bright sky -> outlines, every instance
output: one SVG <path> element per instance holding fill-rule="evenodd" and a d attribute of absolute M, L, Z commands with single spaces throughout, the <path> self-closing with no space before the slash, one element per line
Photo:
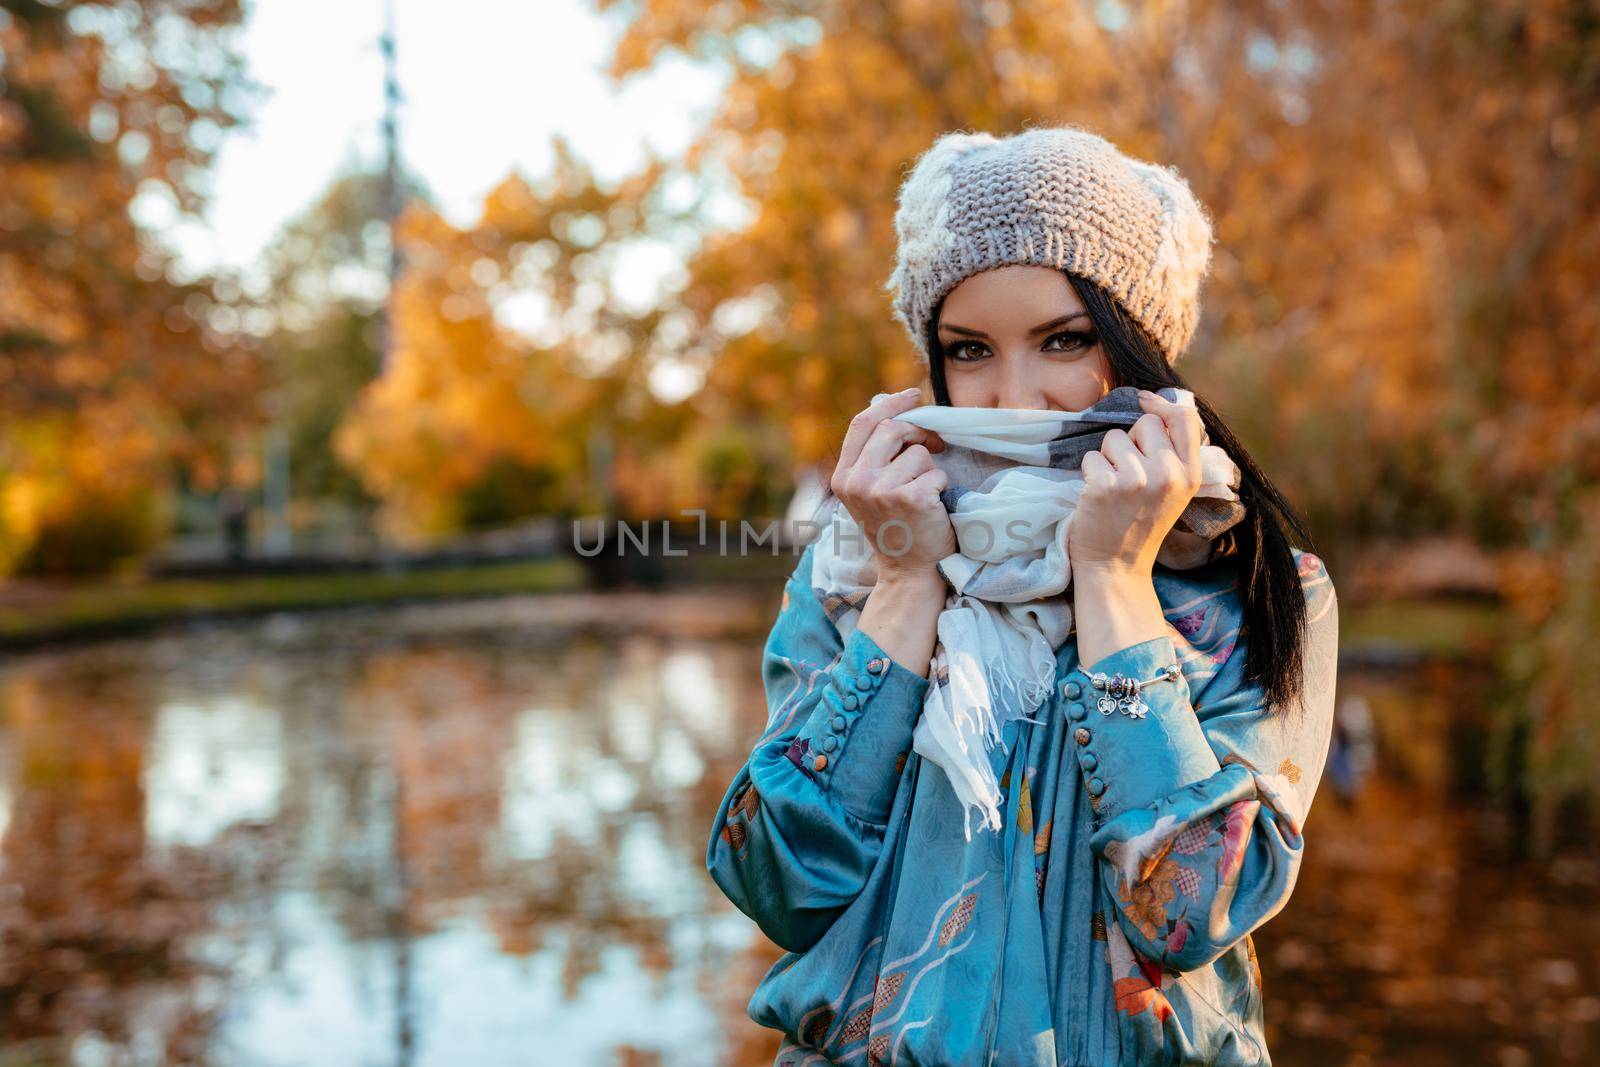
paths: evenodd
<path fill-rule="evenodd" d="M 645 145 L 671 155 L 684 150 L 722 89 L 722 74 L 679 61 L 615 90 L 603 73 L 614 31 L 584 0 L 396 0 L 397 63 L 403 98 L 400 116 L 402 154 L 435 194 L 447 216 L 460 226 L 475 220 L 486 192 L 515 168 L 532 177 L 549 170 L 551 134 L 564 133 L 604 179 L 618 179 L 642 164 Z M 385 0 L 251 0 L 240 43 L 251 77 L 265 87 L 250 128 L 229 133 L 220 151 L 214 174 L 214 193 L 204 226 L 180 225 L 167 230 L 167 239 L 187 269 L 248 268 L 282 225 L 310 205 L 346 162 L 381 158 L 382 60 L 378 47 Z"/>

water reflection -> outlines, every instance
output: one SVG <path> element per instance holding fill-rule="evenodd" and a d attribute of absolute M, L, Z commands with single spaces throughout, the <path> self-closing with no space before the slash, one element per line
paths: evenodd
<path fill-rule="evenodd" d="M 767 597 L 719 593 L 538 598 L 271 621 L 12 659 L 0 676 L 0 1062 L 127 1064 L 770 1064 L 776 1041 L 744 1016 L 749 993 L 778 953 L 706 878 L 702 862 L 711 813 L 765 720 L 756 665 Z M 1309 860 L 1293 903 L 1261 935 L 1273 1046 L 1288 1063 L 1590 1062 L 1600 1048 L 1594 863 L 1570 858 L 1550 867 L 1511 863 L 1487 844 L 1474 793 L 1449 758 L 1472 727 L 1470 679 L 1352 675 L 1340 693 L 1366 700 L 1379 733 L 1380 769 L 1348 804 L 1327 790 L 1308 822 Z"/>
<path fill-rule="evenodd" d="M 1539 863 L 1519 858 L 1514 828 L 1485 802 L 1489 792 L 1466 755 L 1480 744 L 1489 725 L 1478 699 L 1490 680 L 1479 668 L 1438 666 L 1391 676 L 1348 672 L 1339 681 L 1342 699 L 1371 714 L 1379 735 L 1377 771 L 1352 801 L 1321 793 L 1307 823 L 1307 859 L 1291 903 L 1259 936 L 1271 1041 L 1297 1064 L 1514 1065 L 1600 1063 L 1600 893 L 1600 862 L 1592 854 L 1566 855 Z"/>
<path fill-rule="evenodd" d="M 155 714 L 145 777 L 146 805 L 146 832 L 150 841 L 158 845 L 206 846 L 231 825 L 246 823 L 268 823 L 277 815 L 283 787 L 282 719 L 277 710 L 244 699 L 226 698 L 207 705 L 176 701 L 160 705 Z"/>
<path fill-rule="evenodd" d="M 5 814 L 0 906 L 7 952 L 0 954 L 0 1054 L 47 1062 L 275 1064 L 725 1062 L 725 1031 L 742 1020 L 744 997 L 724 997 L 723 979 L 759 939 L 703 874 L 708 818 L 748 744 L 740 724 L 760 718 L 748 638 L 714 634 L 751 621 L 721 597 L 652 598 L 647 614 L 614 605 L 616 618 L 551 618 L 561 600 L 291 620 L 15 659 L 0 674 L 0 811 Z M 700 620 L 701 636 L 670 636 L 650 626 L 665 615 Z"/>

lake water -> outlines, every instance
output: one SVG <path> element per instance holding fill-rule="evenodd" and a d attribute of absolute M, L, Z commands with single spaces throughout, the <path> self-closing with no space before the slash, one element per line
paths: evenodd
<path fill-rule="evenodd" d="M 15 657 L 0 663 L 0 1064 L 459 1065 L 769 1065 L 777 1039 L 744 1016 L 750 990 L 778 953 L 705 876 L 703 855 L 717 804 L 765 721 L 757 667 L 771 591 L 711 590 L 508 599 L 275 618 Z M 1440 670 L 1344 673 L 1340 700 L 1366 702 L 1377 728 L 1379 765 L 1348 800 L 1326 782 L 1307 823 L 1308 858 L 1291 904 L 1259 934 L 1273 1052 L 1282 1064 L 1539 1064 L 1600 1062 L 1600 864 L 1590 855 L 1537 863 L 1512 859 L 1458 756 L 1478 728 L 1472 701 L 1482 679 Z"/>

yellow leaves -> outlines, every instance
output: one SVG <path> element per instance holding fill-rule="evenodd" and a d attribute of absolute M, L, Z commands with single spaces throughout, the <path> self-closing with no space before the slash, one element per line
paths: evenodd
<path fill-rule="evenodd" d="M 531 466 L 547 458 L 556 437 L 544 420 L 549 413 L 530 401 L 523 387 L 536 361 L 529 353 L 516 351 L 494 322 L 486 300 L 455 275 L 459 256 L 476 254 L 467 241 L 433 246 L 435 254 L 405 273 L 396 292 L 394 326 L 396 343 L 387 372 L 366 389 L 335 435 L 335 450 L 389 506 L 388 517 L 396 533 L 435 533 L 451 529 L 459 519 L 459 498 L 495 461 L 508 460 Z M 443 221 L 434 219 L 418 226 L 438 234 Z"/>
<path fill-rule="evenodd" d="M 842 206 L 828 215 L 820 231 L 821 240 L 827 245 L 836 249 L 848 249 L 859 243 L 863 234 L 863 226 L 859 213 Z"/>
<path fill-rule="evenodd" d="M 801 391 L 808 392 L 824 388 L 831 377 L 832 369 L 824 352 L 812 351 L 802 355 L 797 371 L 796 384 Z"/>
<path fill-rule="evenodd" d="M 815 304 L 806 299 L 798 299 L 789 307 L 789 327 L 798 332 L 806 332 L 814 328 L 818 320 L 818 313 Z"/>
<path fill-rule="evenodd" d="M 1131 887 L 1124 882 L 1118 885 L 1118 897 L 1123 903 L 1123 911 L 1146 938 L 1153 941 L 1159 934 L 1165 932 L 1168 906 L 1175 900 L 1174 881 L 1181 869 L 1176 861 L 1167 856 L 1143 874 L 1142 880 Z"/>
<path fill-rule="evenodd" d="M 795 453 L 800 456 L 810 456 L 819 457 L 828 455 L 830 451 L 837 448 L 839 436 L 831 426 L 817 421 L 807 416 L 798 416 L 788 421 L 788 434 Z M 830 463 L 827 468 L 831 473 L 832 467 Z"/>
<path fill-rule="evenodd" d="M 0 482 L 0 574 L 24 566 L 32 570 L 75 572 L 118 561 L 123 555 L 145 548 L 158 532 L 151 489 L 162 484 L 163 442 L 130 413 L 101 404 L 81 418 L 63 414 L 16 418 L 5 427 L 6 444 L 15 452 Z M 107 558 L 94 558 L 102 545 Z"/>
<path fill-rule="evenodd" d="M 0 143 L 6 155 L 0 187 L 0 421 L 0 571 L 20 565 L 94 570 L 143 547 L 156 532 L 175 469 L 214 473 L 230 436 L 253 417 L 254 366 L 224 332 L 204 335 L 199 326 L 218 295 L 203 284 L 175 284 L 160 244 L 139 234 L 129 210 L 144 180 L 186 202 L 185 175 L 202 168 L 212 146 L 192 128 L 197 115 L 159 54 L 150 52 L 152 8 L 132 4 L 102 42 L 99 36 L 61 32 L 61 12 L 7 22 L 0 34 L 11 101 L 32 100 L 29 108 L 0 105 Z M 162 15 L 167 29 L 205 50 L 214 47 L 218 72 L 228 69 L 229 46 L 209 33 L 239 18 L 238 5 L 221 0 Z M 137 115 L 159 120 L 160 136 L 150 136 L 142 161 L 123 163 L 109 143 Z M 101 79 L 102 65 L 113 52 L 122 67 L 149 67 L 148 80 Z M 226 127 L 231 118 L 219 109 L 209 121 Z M 228 76 L 216 87 L 231 96 Z"/>
<path fill-rule="evenodd" d="M 521 175 L 511 174 L 492 189 L 486 198 L 481 218 L 483 227 L 504 230 L 516 230 L 534 228 L 542 224 L 546 212 L 526 180 Z"/>
<path fill-rule="evenodd" d="M 615 306 L 594 236 L 636 224 L 634 207 L 593 187 L 586 170 L 568 158 L 554 177 L 535 186 L 514 175 L 489 194 L 481 223 L 463 231 L 421 207 L 410 210 L 401 224 L 405 266 L 392 299 L 394 342 L 384 374 L 365 388 L 334 435 L 335 452 L 383 502 L 383 525 L 393 536 L 416 540 L 457 530 L 470 523 L 503 521 L 556 508 L 613 510 L 625 504 L 654 508 L 675 496 L 671 466 L 630 454 L 636 433 L 648 436 L 652 407 L 629 392 L 642 388 L 642 327 Z M 507 297 L 534 299 L 545 315 L 535 340 L 503 322 L 496 308 Z"/>
<path fill-rule="evenodd" d="M 1017 800 L 1017 820 L 1019 831 L 1022 835 L 1029 836 L 1033 834 L 1034 819 L 1031 787 L 1032 775 L 1025 772 Z"/>

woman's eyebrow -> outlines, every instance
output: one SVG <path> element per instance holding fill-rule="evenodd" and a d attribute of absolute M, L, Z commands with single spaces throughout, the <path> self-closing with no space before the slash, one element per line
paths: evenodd
<path fill-rule="evenodd" d="M 1034 327 L 1028 331 L 1030 337 L 1064 325 L 1081 318 L 1088 318 L 1087 312 L 1079 311 L 1057 318 Z M 981 338 L 988 339 L 988 335 L 981 331 L 953 324 L 941 322 L 939 329 L 959 334 Z"/>

